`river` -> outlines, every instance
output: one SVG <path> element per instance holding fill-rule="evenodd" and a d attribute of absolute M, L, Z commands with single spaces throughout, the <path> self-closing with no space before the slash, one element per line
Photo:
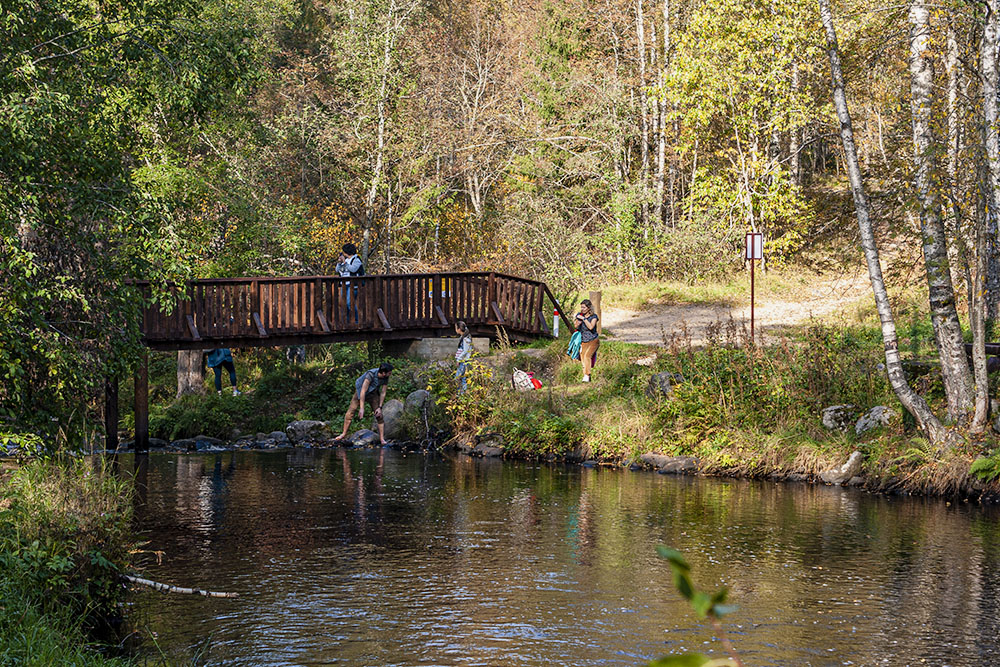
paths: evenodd
<path fill-rule="evenodd" d="M 663 475 L 645 472 L 402 453 L 390 450 L 297 450 L 149 456 L 135 518 L 150 551 L 162 552 L 161 563 L 148 556 L 144 573 L 160 582 L 240 593 L 239 600 L 147 592 L 137 596 L 132 621 L 157 635 L 142 648 L 146 655 L 217 665 L 568 665 L 640 665 L 667 652 L 699 651 L 721 655 L 721 645 L 674 589 L 668 565 L 655 554 L 661 543 L 681 550 L 692 564 L 694 579 L 705 591 L 727 586 L 738 609 L 722 621 L 746 665 L 1000 665 L 1000 536 L 997 509 L 940 500 L 874 496 L 854 489 Z M 132 457 L 123 457 L 121 468 L 132 471 Z"/>

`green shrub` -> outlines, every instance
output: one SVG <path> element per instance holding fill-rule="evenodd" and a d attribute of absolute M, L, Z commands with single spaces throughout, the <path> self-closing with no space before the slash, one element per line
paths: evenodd
<path fill-rule="evenodd" d="M 83 618 L 105 613 L 121 601 L 123 590 L 118 575 L 128 568 L 133 541 L 130 529 L 132 510 L 130 485 L 82 462 L 63 463 L 35 460 L 16 471 L 4 482 L 0 504 L 0 562 L 2 566 L 2 582 L 8 592 L 19 591 L 45 614 L 61 610 Z"/>

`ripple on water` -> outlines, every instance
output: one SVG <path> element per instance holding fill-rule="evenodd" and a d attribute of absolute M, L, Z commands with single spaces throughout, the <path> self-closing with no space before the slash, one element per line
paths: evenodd
<path fill-rule="evenodd" d="M 749 665 L 907 664 L 1000 665 L 1000 552 L 995 510 L 869 496 L 850 490 L 620 473 L 610 471 L 400 455 L 387 451 L 314 450 L 307 456 L 284 452 L 150 457 L 147 503 L 137 508 L 137 522 L 148 531 L 149 549 L 165 552 L 163 563 L 149 562 L 144 570 L 155 580 L 242 593 L 238 601 L 146 594 L 143 615 L 159 634 L 158 645 L 180 661 L 211 639 L 208 663 L 224 665 L 636 665 L 669 651 L 719 651 L 710 631 L 679 598 L 655 546 L 664 543 L 682 550 L 694 567 L 694 579 L 707 590 L 727 585 L 739 610 L 726 619 L 734 642 Z"/>

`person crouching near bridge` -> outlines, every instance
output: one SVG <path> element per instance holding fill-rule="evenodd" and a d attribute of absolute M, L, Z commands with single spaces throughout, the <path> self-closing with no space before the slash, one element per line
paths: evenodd
<path fill-rule="evenodd" d="M 388 383 L 393 367 L 388 363 L 383 363 L 377 368 L 372 368 L 361 375 L 355 382 L 355 391 L 345 417 L 343 431 L 337 440 L 345 440 L 354 414 L 357 410 L 360 419 L 364 419 L 366 404 L 371 408 L 375 419 L 381 444 L 387 444 L 384 434 L 384 425 L 382 413 Z"/>
<path fill-rule="evenodd" d="M 208 367 L 212 368 L 215 374 L 215 386 L 217 394 L 221 395 L 222 391 L 221 374 L 223 369 L 227 370 L 229 375 L 233 396 L 238 396 L 242 394 L 237 388 L 237 378 L 234 364 L 230 349 L 226 348 L 210 349 L 202 355 L 203 369 L 206 362 Z"/>

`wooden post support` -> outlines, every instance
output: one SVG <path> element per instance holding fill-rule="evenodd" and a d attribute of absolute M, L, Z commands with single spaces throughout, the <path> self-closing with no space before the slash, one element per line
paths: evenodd
<path fill-rule="evenodd" d="M 117 450 L 119 444 L 118 435 L 119 415 L 118 404 L 119 382 L 117 377 L 108 377 L 105 381 L 105 410 L 104 414 L 105 428 L 105 450 L 109 451 L 113 451 Z"/>
<path fill-rule="evenodd" d="M 193 340 L 198 342 L 201 338 L 192 315 L 188 314 L 186 317 L 186 321 Z"/>
<path fill-rule="evenodd" d="M 443 310 L 440 306 L 435 306 L 437 316 L 441 324 L 441 326 L 446 327 L 450 325 L 450 324 Z"/>
<path fill-rule="evenodd" d="M 602 291 L 589 291 L 589 298 L 593 306 L 593 312 L 599 317 L 597 328 L 598 334 L 602 333 L 602 318 L 601 303 Z"/>
<path fill-rule="evenodd" d="M 494 301 L 490 304 L 494 316 L 497 322 L 502 325 L 505 325 L 506 323 L 503 316 L 501 311 L 497 303 Z"/>
<path fill-rule="evenodd" d="M 377 315 L 384 330 L 388 331 L 391 330 L 391 327 L 382 308 L 377 308 L 376 311 Z"/>
<path fill-rule="evenodd" d="M 148 413 L 148 353 L 143 349 L 135 376 L 134 408 L 135 416 L 135 430 L 134 453 L 148 452 L 149 446 Z"/>
<path fill-rule="evenodd" d="M 263 325 L 261 321 L 260 314 L 256 312 L 252 313 L 252 318 L 257 330 L 260 337 L 267 337 L 268 334 Z"/>

